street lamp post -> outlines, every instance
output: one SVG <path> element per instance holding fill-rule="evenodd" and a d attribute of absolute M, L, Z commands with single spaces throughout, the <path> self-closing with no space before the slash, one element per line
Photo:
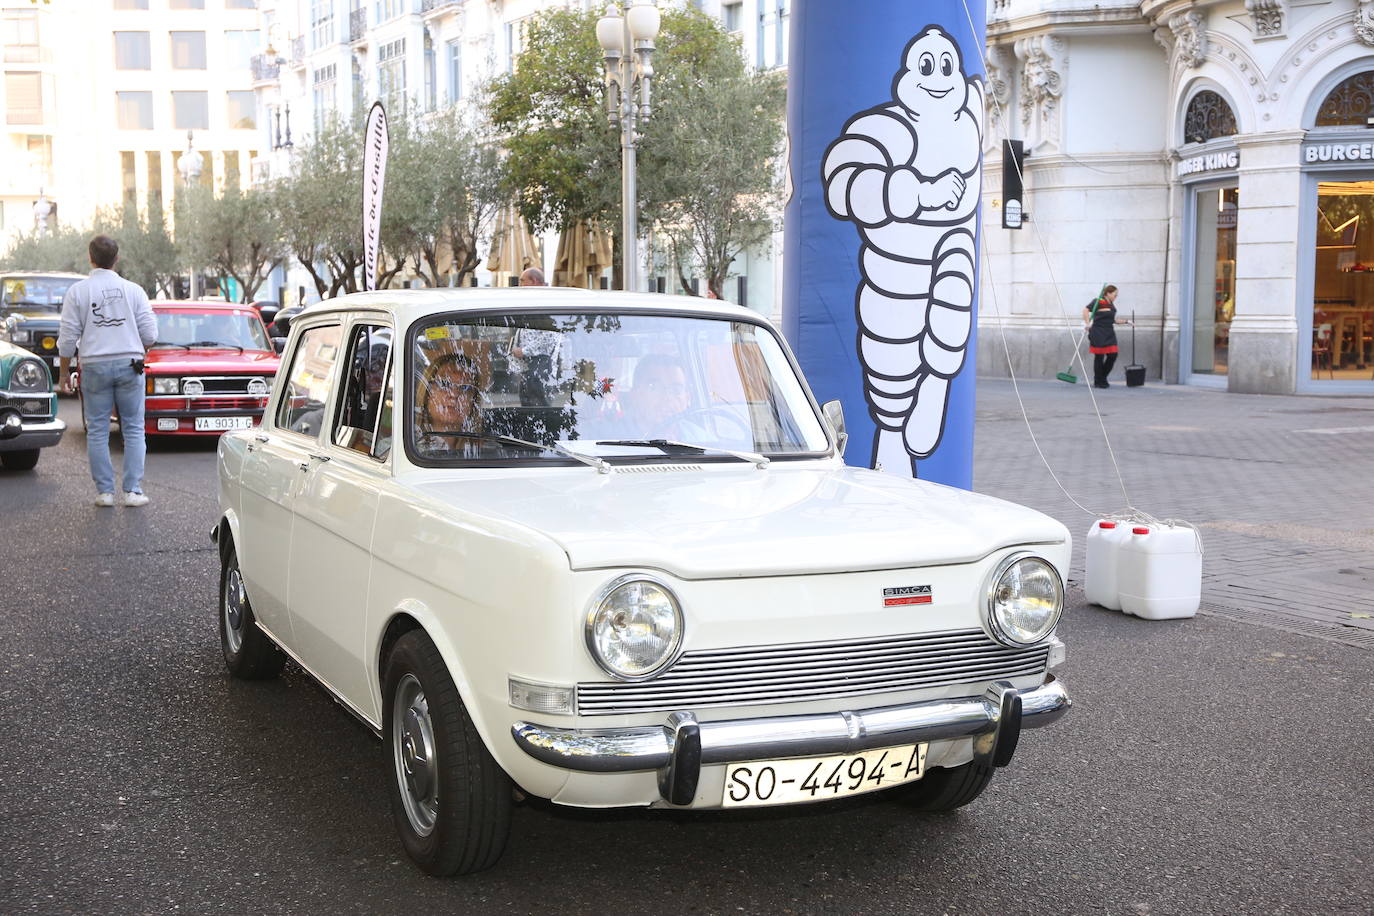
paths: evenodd
<path fill-rule="evenodd" d="M 43 189 L 40 187 L 40 195 L 33 205 L 33 209 L 36 225 L 37 235 L 46 235 L 48 231 L 48 220 L 53 208 Z"/>
<path fill-rule="evenodd" d="M 180 155 L 177 167 L 183 178 L 185 187 L 189 188 L 198 182 L 202 173 L 203 161 L 202 155 L 193 148 L 192 132 L 188 129 L 188 149 Z M 191 272 L 189 293 L 191 298 L 195 300 L 199 296 L 197 272 L 193 266 Z"/>
<path fill-rule="evenodd" d="M 604 53 L 606 106 L 611 124 L 620 128 L 622 143 L 622 199 L 623 221 L 622 246 L 624 289 L 640 290 L 637 251 L 636 149 L 642 128 L 650 116 L 650 94 L 653 71 L 651 59 L 655 49 L 654 42 L 660 27 L 660 13 L 653 0 L 634 0 L 623 15 L 617 4 L 608 4 L 605 15 L 597 22 L 597 37 Z"/>

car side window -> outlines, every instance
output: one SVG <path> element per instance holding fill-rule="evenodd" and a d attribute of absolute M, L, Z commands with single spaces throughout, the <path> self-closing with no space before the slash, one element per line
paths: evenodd
<path fill-rule="evenodd" d="M 375 445 L 381 435 L 378 426 L 384 415 L 383 405 L 391 348 L 392 329 L 377 325 L 357 325 L 351 331 L 341 397 L 339 401 L 338 415 L 332 434 L 334 444 L 366 454 L 373 454 Z"/>
<path fill-rule="evenodd" d="M 311 436 L 316 436 L 325 422 L 324 411 L 329 396 L 331 375 L 337 359 L 342 333 L 340 325 L 328 325 L 309 329 L 303 333 L 291 357 L 290 369 L 285 377 L 285 388 L 280 398 L 275 420 L 277 428 Z"/>

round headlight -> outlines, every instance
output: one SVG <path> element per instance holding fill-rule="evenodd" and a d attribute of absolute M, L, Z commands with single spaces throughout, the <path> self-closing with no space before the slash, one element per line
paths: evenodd
<path fill-rule="evenodd" d="M 15 368 L 12 374 L 10 386 L 12 390 L 25 391 L 47 391 L 50 383 L 47 369 L 40 363 L 33 360 L 26 360 L 19 363 Z"/>
<path fill-rule="evenodd" d="M 197 398 L 203 395 L 205 390 L 203 382 L 198 379 L 186 379 L 183 384 L 183 392 L 186 397 Z"/>
<path fill-rule="evenodd" d="M 1055 567 L 1044 558 L 1025 553 L 1013 555 L 1003 560 L 992 574 L 985 609 L 985 622 L 990 633 L 998 642 L 1015 647 L 1025 647 L 1041 641 L 1052 633 L 1062 613 L 1064 598 L 1063 583 Z"/>
<path fill-rule="evenodd" d="M 607 585 L 593 602 L 586 619 L 586 641 L 592 657 L 607 673 L 619 679 L 634 680 L 652 677 L 673 660 L 682 641 L 683 622 L 681 609 L 676 598 L 666 585 L 642 574 L 618 578 Z"/>

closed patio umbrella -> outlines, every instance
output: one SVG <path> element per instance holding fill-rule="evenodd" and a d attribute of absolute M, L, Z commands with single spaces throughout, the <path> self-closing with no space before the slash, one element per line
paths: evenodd
<path fill-rule="evenodd" d="M 538 243 L 514 205 L 503 209 L 497 219 L 493 235 L 492 246 L 486 268 L 492 272 L 517 276 L 528 267 L 537 267 L 543 263 Z"/>
<path fill-rule="evenodd" d="M 595 283 L 589 278 L 598 275 L 606 268 L 612 266 L 613 252 L 613 243 L 611 235 L 596 224 L 585 221 L 578 221 L 562 232 L 555 264 L 555 285 L 589 288 Z"/>

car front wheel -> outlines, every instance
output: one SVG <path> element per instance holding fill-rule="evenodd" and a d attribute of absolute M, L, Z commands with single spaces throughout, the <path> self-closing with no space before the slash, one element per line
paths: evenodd
<path fill-rule="evenodd" d="M 34 469 L 40 457 L 40 449 L 28 449 L 0 452 L 0 464 L 5 470 L 20 471 Z"/>
<path fill-rule="evenodd" d="M 930 813 L 949 812 L 971 803 L 983 792 L 992 779 L 994 768 L 991 762 L 976 760 L 960 766 L 948 768 L 938 767 L 932 768 L 919 780 L 897 790 L 898 800 L 915 810 Z"/>
<path fill-rule="evenodd" d="M 244 584 L 234 548 L 230 546 L 222 564 L 219 609 L 219 627 L 223 654 L 228 670 L 236 677 L 247 680 L 268 679 L 278 675 L 285 664 L 285 655 L 257 626 Z"/>
<path fill-rule="evenodd" d="M 433 641 L 421 630 L 414 630 L 399 638 L 387 659 L 384 682 L 386 756 L 393 813 L 405 848 L 422 870 L 434 875 L 466 874 L 489 868 L 499 860 L 508 839 L 512 805 L 512 787 L 509 779 L 489 753 L 468 714 L 449 673 Z"/>

